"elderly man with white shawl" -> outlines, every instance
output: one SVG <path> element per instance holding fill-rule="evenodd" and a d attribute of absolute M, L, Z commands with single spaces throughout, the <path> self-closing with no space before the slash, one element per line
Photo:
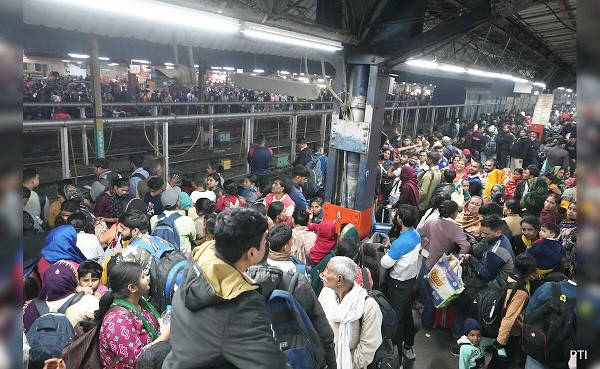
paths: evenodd
<path fill-rule="evenodd" d="M 334 332 L 334 337 L 337 365 L 337 369 L 359 369 L 366 368 L 373 360 L 376 351 L 382 342 L 381 328 L 382 322 L 382 314 L 378 304 L 373 298 L 368 298 L 367 291 L 355 282 L 357 271 L 357 265 L 350 258 L 343 256 L 334 256 L 320 275 L 323 282 L 324 287 L 319 296 L 319 301 Z"/>

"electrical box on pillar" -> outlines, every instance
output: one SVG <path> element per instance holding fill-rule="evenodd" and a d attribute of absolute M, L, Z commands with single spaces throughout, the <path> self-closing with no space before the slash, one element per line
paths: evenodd
<path fill-rule="evenodd" d="M 337 114 L 333 115 L 329 153 L 329 163 L 326 184 L 326 201 L 324 207 L 324 219 L 336 221 L 338 231 L 342 223 L 350 223 L 357 226 L 361 239 L 367 237 L 371 233 L 379 153 L 383 124 L 385 100 L 388 91 L 389 77 L 379 74 L 379 68 L 374 65 L 351 65 L 350 70 L 349 96 L 345 96 L 347 103 L 342 106 L 341 118 Z"/>

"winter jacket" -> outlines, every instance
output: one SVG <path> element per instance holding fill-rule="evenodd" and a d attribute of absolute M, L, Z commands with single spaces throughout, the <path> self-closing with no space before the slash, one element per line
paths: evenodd
<path fill-rule="evenodd" d="M 286 368 L 286 356 L 280 349 L 273 336 L 264 298 L 257 290 L 258 288 L 251 279 L 217 256 L 214 247 L 214 242 L 208 242 L 194 249 L 193 257 L 194 261 L 189 261 L 185 268 L 183 280 L 173 299 L 171 323 L 171 339 L 172 349 L 164 361 L 163 369 L 208 368 Z"/>
<path fill-rule="evenodd" d="M 267 175 L 271 173 L 269 167 L 273 154 L 273 150 L 269 147 L 262 146 L 258 146 L 250 149 L 247 158 L 247 162 L 250 164 L 251 168 L 250 170 L 251 174 L 260 175 Z"/>
<path fill-rule="evenodd" d="M 514 271 L 514 254 L 511 243 L 507 237 L 503 235 L 501 235 L 490 242 L 488 242 L 484 250 L 482 259 L 480 260 L 474 257 L 470 257 L 469 260 L 483 281 L 487 283 L 495 279 L 503 273 L 505 275 L 511 275 Z"/>
<path fill-rule="evenodd" d="M 539 274 L 545 274 L 558 267 L 560 260 L 566 255 L 566 251 L 559 240 L 547 239 L 541 239 L 532 244 L 531 246 L 524 251 L 535 258 Z"/>
<path fill-rule="evenodd" d="M 313 154 L 312 150 L 311 150 L 308 146 L 301 150 L 296 159 L 293 163 L 294 167 L 296 165 L 300 165 L 304 166 L 310 161 Z"/>
<path fill-rule="evenodd" d="M 511 158 L 516 159 L 523 159 L 526 157 L 528 149 L 528 141 L 531 141 L 527 138 L 519 138 L 512 146 L 510 149 L 510 154 Z"/>
<path fill-rule="evenodd" d="M 441 175 L 440 171 L 438 167 L 434 165 L 426 172 L 424 174 L 418 184 L 419 190 L 420 201 L 419 202 L 419 210 L 423 211 L 428 209 L 431 199 L 440 185 L 441 179 Z"/>
<path fill-rule="evenodd" d="M 466 335 L 464 335 L 457 340 L 460 349 L 459 360 L 459 369 L 484 368 L 485 366 L 485 349 L 493 344 L 494 339 L 485 337 L 481 337 L 480 346 L 474 346 L 468 339 Z"/>
<path fill-rule="evenodd" d="M 316 355 L 323 358 L 323 362 L 320 363 L 320 368 L 326 365 L 330 368 L 336 368 L 336 360 L 334 338 L 333 331 L 317 298 L 309 281 L 303 277 L 298 277 L 296 285 L 293 290 L 292 295 L 300 304 L 309 317 L 321 340 L 322 346 L 316 347 L 320 352 Z M 293 277 L 295 273 L 291 271 L 284 272 L 280 269 L 276 267 L 263 264 L 250 267 L 246 273 L 251 278 L 260 286 L 260 291 L 266 301 L 275 289 L 288 291 Z"/>
<path fill-rule="evenodd" d="M 549 149 L 547 153 L 547 159 L 546 168 L 552 168 L 556 166 L 561 166 L 564 171 L 568 171 L 569 167 L 569 155 L 568 151 L 563 148 L 559 146 L 556 146 Z"/>
<path fill-rule="evenodd" d="M 429 255 L 424 262 L 428 269 L 431 269 L 443 254 L 453 252 L 457 245 L 460 249 L 460 253 L 465 254 L 469 253 L 470 245 L 466 238 L 466 236 L 460 225 L 450 218 L 436 218 L 425 221 L 423 225 L 418 227 L 417 231 L 421 236 L 421 246 L 429 252 Z"/>

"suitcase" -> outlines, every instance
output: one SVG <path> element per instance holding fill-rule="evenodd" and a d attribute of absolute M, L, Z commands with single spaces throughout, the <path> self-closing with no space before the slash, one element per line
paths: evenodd
<path fill-rule="evenodd" d="M 451 330 L 453 327 L 454 313 L 452 304 L 445 307 L 435 310 L 434 321 L 434 326 L 445 329 Z"/>
<path fill-rule="evenodd" d="M 377 232 L 378 233 L 386 234 L 387 235 L 393 226 L 393 216 L 394 210 L 383 207 L 381 213 L 381 217 L 377 223 L 377 219 L 374 223 L 372 234 Z"/>

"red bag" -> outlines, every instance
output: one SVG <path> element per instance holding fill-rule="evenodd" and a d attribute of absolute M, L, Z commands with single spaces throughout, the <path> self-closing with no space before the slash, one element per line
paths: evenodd
<path fill-rule="evenodd" d="M 434 321 L 434 325 L 441 328 L 448 329 L 453 329 L 454 313 L 453 306 L 451 305 L 446 306 L 446 307 L 435 310 Z"/>

